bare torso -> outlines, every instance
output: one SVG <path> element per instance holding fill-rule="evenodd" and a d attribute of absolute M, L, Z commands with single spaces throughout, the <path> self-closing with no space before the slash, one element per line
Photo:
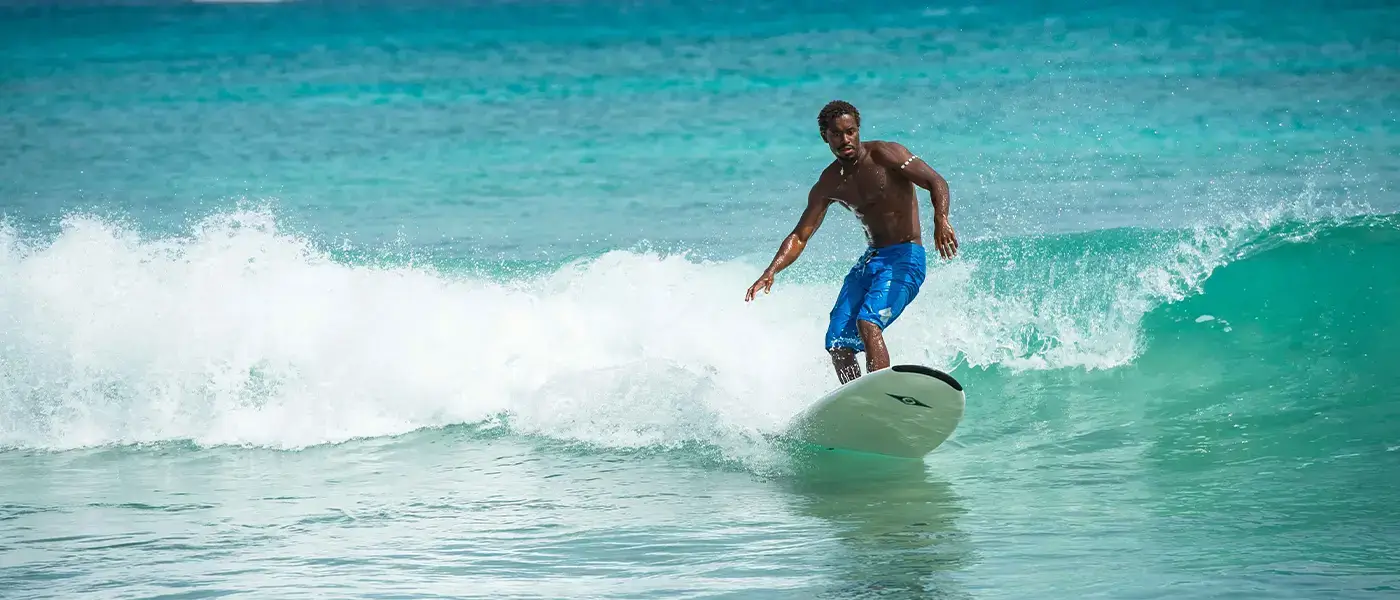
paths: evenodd
<path fill-rule="evenodd" d="M 872 153 L 881 149 L 881 141 L 866 141 L 864 150 L 853 166 L 846 166 L 836 160 L 823 171 L 819 178 L 816 193 L 849 209 L 861 222 L 870 245 L 877 248 L 908 242 L 922 243 L 920 223 L 915 185 L 896 168 L 883 166 L 872 160 Z"/>

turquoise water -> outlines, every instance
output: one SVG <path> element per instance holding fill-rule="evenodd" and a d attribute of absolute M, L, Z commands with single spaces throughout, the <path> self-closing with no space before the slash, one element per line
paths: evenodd
<path fill-rule="evenodd" d="M 0 4 L 0 580 L 8 598 L 387 597 L 522 598 L 1384 598 L 1400 594 L 1400 369 L 1400 9 L 1386 3 L 1068 4 L 627 3 L 570 2 Z M 949 180 L 961 256 L 932 262 L 924 291 L 887 335 L 893 359 L 950 370 L 968 388 L 968 413 L 953 439 L 919 462 L 811 452 L 772 440 L 788 420 L 836 383 L 820 341 L 840 277 L 862 249 L 858 225 L 834 210 L 799 262 L 753 305 L 741 299 L 795 220 L 812 180 L 831 158 L 814 129 L 817 110 L 836 97 L 861 107 L 866 137 L 906 143 Z"/>

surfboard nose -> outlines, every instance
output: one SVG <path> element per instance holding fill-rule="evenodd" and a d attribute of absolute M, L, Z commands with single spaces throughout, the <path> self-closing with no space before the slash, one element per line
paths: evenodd
<path fill-rule="evenodd" d="M 923 365 L 901 364 L 866 374 L 829 392 L 796 418 L 790 430 L 791 437 L 825 447 L 902 457 L 921 458 L 939 446 L 952 435 L 964 413 L 965 397 L 962 385 L 949 374 Z"/>

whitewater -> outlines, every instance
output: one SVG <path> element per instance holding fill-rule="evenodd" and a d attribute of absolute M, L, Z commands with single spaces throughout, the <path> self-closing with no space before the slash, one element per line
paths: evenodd
<path fill-rule="evenodd" d="M 442 426 L 508 419 L 513 430 L 614 447 L 737 442 L 779 431 L 789 418 L 832 385 L 819 341 L 843 264 L 785 272 L 778 293 L 749 306 L 735 295 L 762 265 L 748 260 L 710 262 L 652 252 L 617 250 L 525 277 L 459 267 L 454 273 L 408 258 L 393 267 L 344 261 L 300 235 L 279 230 L 271 212 L 247 211 L 209 217 L 185 236 L 148 239 L 119 224 L 84 216 L 69 218 L 51 241 L 25 240 L 12 227 L 0 234 L 5 363 L 3 446 L 52 449 L 187 440 L 203 445 L 248 445 L 290 449 Z M 934 266 L 922 301 L 889 336 L 900 360 L 952 369 L 1104 369 L 1128 364 L 1143 350 L 1142 320 L 1151 310 L 1194 294 L 1216 268 L 1281 244 L 1301 242 L 1330 220 L 1271 223 L 1285 213 L 1277 209 L 1240 225 L 1179 231 L 1130 231 L 971 243 L 962 262 Z M 1082 249 L 1111 245 L 1096 255 Z"/>
<path fill-rule="evenodd" d="M 1400 302 L 1400 38 L 1388 3 L 1246 2 L 1218 5 L 892 2 L 870 7 L 812 2 L 103 2 L 53 4 L 0 0 L 0 586 L 6 598 L 934 598 L 1388 599 L 1400 590 L 1400 435 Z M 967 411 L 953 438 L 919 461 L 823 452 L 782 438 L 788 421 L 837 384 L 821 338 L 842 277 L 865 247 L 857 220 L 837 208 L 768 295 L 743 302 L 832 156 L 816 133 L 816 112 L 832 98 L 859 106 L 864 138 L 904 142 L 949 181 L 959 256 L 930 259 L 925 287 L 886 336 L 893 360 L 947 369 L 967 388 Z M 931 207 L 919 192 L 926 242 Z"/>

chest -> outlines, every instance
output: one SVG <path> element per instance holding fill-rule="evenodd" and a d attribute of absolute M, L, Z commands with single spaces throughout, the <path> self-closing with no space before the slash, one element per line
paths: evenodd
<path fill-rule="evenodd" d="M 867 208 L 885 203 L 894 194 L 902 179 L 890 173 L 889 169 L 867 162 L 841 173 L 832 195 L 838 201 L 849 209 L 860 212 Z"/>

